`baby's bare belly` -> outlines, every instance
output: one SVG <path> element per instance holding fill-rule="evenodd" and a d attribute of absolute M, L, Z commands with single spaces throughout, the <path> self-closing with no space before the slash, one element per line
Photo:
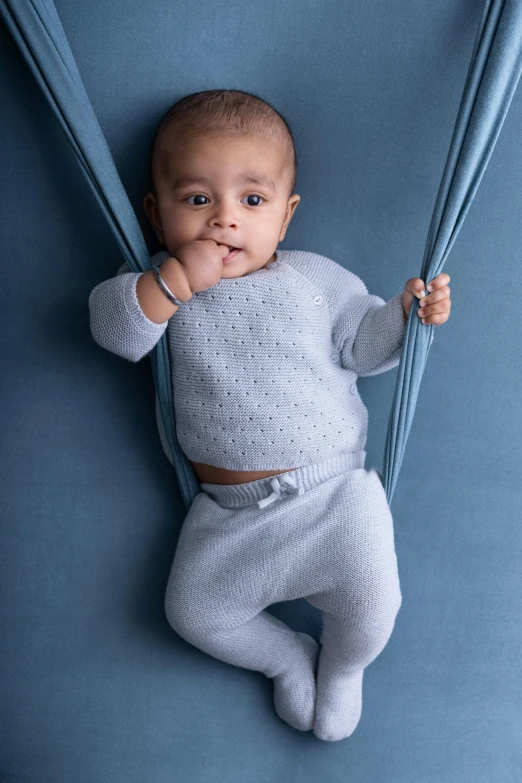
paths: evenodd
<path fill-rule="evenodd" d="M 199 482 L 223 484 L 234 484 L 247 482 L 274 475 L 286 472 L 296 468 L 289 468 L 276 470 L 260 471 L 238 471 L 226 469 L 219 467 L 191 461 L 194 472 Z"/>

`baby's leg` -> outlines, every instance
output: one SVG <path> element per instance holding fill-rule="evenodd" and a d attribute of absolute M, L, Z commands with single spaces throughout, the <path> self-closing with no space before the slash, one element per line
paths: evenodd
<path fill-rule="evenodd" d="M 182 638 L 212 656 L 233 665 L 261 672 L 268 678 L 274 678 L 274 703 L 278 715 L 296 729 L 311 730 L 314 722 L 315 694 L 315 673 L 318 655 L 318 644 L 307 634 L 293 631 L 283 622 L 263 609 L 282 599 L 277 593 L 278 575 L 283 572 L 272 556 L 270 537 L 260 534 L 260 526 L 267 531 L 277 522 L 278 509 L 260 510 L 256 504 L 240 509 L 224 509 L 202 493 L 196 497 L 183 524 L 166 590 L 165 608 L 168 621 Z M 267 514 L 272 516 L 272 524 L 266 520 Z"/>
<path fill-rule="evenodd" d="M 324 740 L 339 740 L 351 735 L 359 722 L 362 709 L 362 685 L 364 669 L 379 655 L 390 638 L 401 602 L 401 597 L 393 535 L 393 521 L 384 490 L 377 473 L 372 470 L 359 474 L 360 481 L 347 485 L 345 520 L 336 544 L 338 554 L 335 563 L 324 564 L 338 575 L 331 588 L 306 598 L 310 603 L 323 611 L 322 647 L 320 653 L 317 674 L 316 714 L 313 731 L 315 735 Z"/>

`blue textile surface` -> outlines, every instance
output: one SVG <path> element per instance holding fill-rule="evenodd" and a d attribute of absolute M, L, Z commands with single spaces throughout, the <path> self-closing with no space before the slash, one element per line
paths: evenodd
<path fill-rule="evenodd" d="M 82 81 L 69 74 L 76 91 L 83 85 L 104 134 L 95 137 L 87 115 L 76 114 L 68 141 L 9 27 L 1 28 L 2 164 L 2 482 L 1 726 L 1 781 L 277 781 L 286 778 L 400 782 L 513 781 L 521 765 L 520 604 L 520 385 L 517 283 L 519 273 L 521 166 L 519 153 L 520 94 L 514 94 L 520 71 L 521 3 L 411 5 L 403 0 L 358 4 L 297 2 L 187 4 L 119 2 L 55 2 Z M 269 681 L 214 660 L 177 639 L 163 617 L 163 592 L 184 511 L 194 484 L 174 478 L 155 434 L 152 379 L 147 366 L 133 367 L 101 354 L 88 333 L 86 294 L 96 282 L 115 272 L 123 256 L 138 269 L 155 249 L 142 209 L 149 138 L 159 116 L 175 100 L 188 92 L 224 86 L 250 90 L 272 101 L 291 122 L 301 156 L 300 205 L 284 243 L 334 256 L 386 298 L 412 275 L 430 279 L 440 272 L 466 217 L 446 271 L 452 276 L 453 315 L 437 336 L 426 365 L 430 329 L 420 326 L 413 306 L 389 424 L 383 473 L 390 500 L 404 456 L 394 513 L 398 521 L 398 555 L 406 598 L 396 635 L 371 669 L 362 722 L 354 737 L 334 747 L 295 732 L 274 718 Z M 383 450 L 378 433 L 384 432 L 392 393 L 391 378 L 361 382 L 373 422 L 368 463 Z M 273 610 L 296 628 L 316 632 L 318 619 L 296 603 Z M 15 17 L 38 7 L 52 14 L 52 3 L 1 3 L 2 11 Z M 159 351 L 153 363 L 154 382 L 163 384 L 166 357 Z M 414 433 L 405 450 L 422 374 L 426 372 Z M 482 186 L 476 192 L 512 99 L 511 108 Z M 119 192 L 108 166 L 113 157 L 123 184 Z M 472 52 L 466 98 L 460 103 Z"/>

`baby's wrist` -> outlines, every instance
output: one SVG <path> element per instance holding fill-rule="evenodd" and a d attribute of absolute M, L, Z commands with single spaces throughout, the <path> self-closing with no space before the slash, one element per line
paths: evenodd
<path fill-rule="evenodd" d="M 189 301 L 192 297 L 193 293 L 190 287 L 182 265 L 175 257 L 168 257 L 160 266 L 161 275 L 167 286 L 177 298 L 183 302 Z"/>

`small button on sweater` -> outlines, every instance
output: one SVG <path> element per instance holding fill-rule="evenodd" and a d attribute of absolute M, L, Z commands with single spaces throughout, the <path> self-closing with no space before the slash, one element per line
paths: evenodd
<path fill-rule="evenodd" d="M 274 470 L 302 466 L 336 453 L 365 449 L 369 414 L 357 391 L 357 377 L 380 374 L 398 365 L 405 328 L 401 292 L 387 301 L 369 293 L 361 278 L 326 256 L 299 250 L 276 250 L 276 262 L 238 278 L 222 279 L 213 287 L 196 293 L 165 322 L 157 325 L 145 316 L 136 297 L 136 283 L 142 273 L 132 273 L 125 262 L 114 277 L 97 284 L 89 296 L 90 326 L 93 338 L 101 347 L 135 363 L 150 353 L 167 328 L 178 442 L 188 459 L 232 470 Z M 168 459 L 173 462 L 161 417 L 158 397 L 156 392 L 156 416 L 161 442 Z M 164 250 L 151 257 L 153 267 L 165 261 L 170 254 Z"/>

